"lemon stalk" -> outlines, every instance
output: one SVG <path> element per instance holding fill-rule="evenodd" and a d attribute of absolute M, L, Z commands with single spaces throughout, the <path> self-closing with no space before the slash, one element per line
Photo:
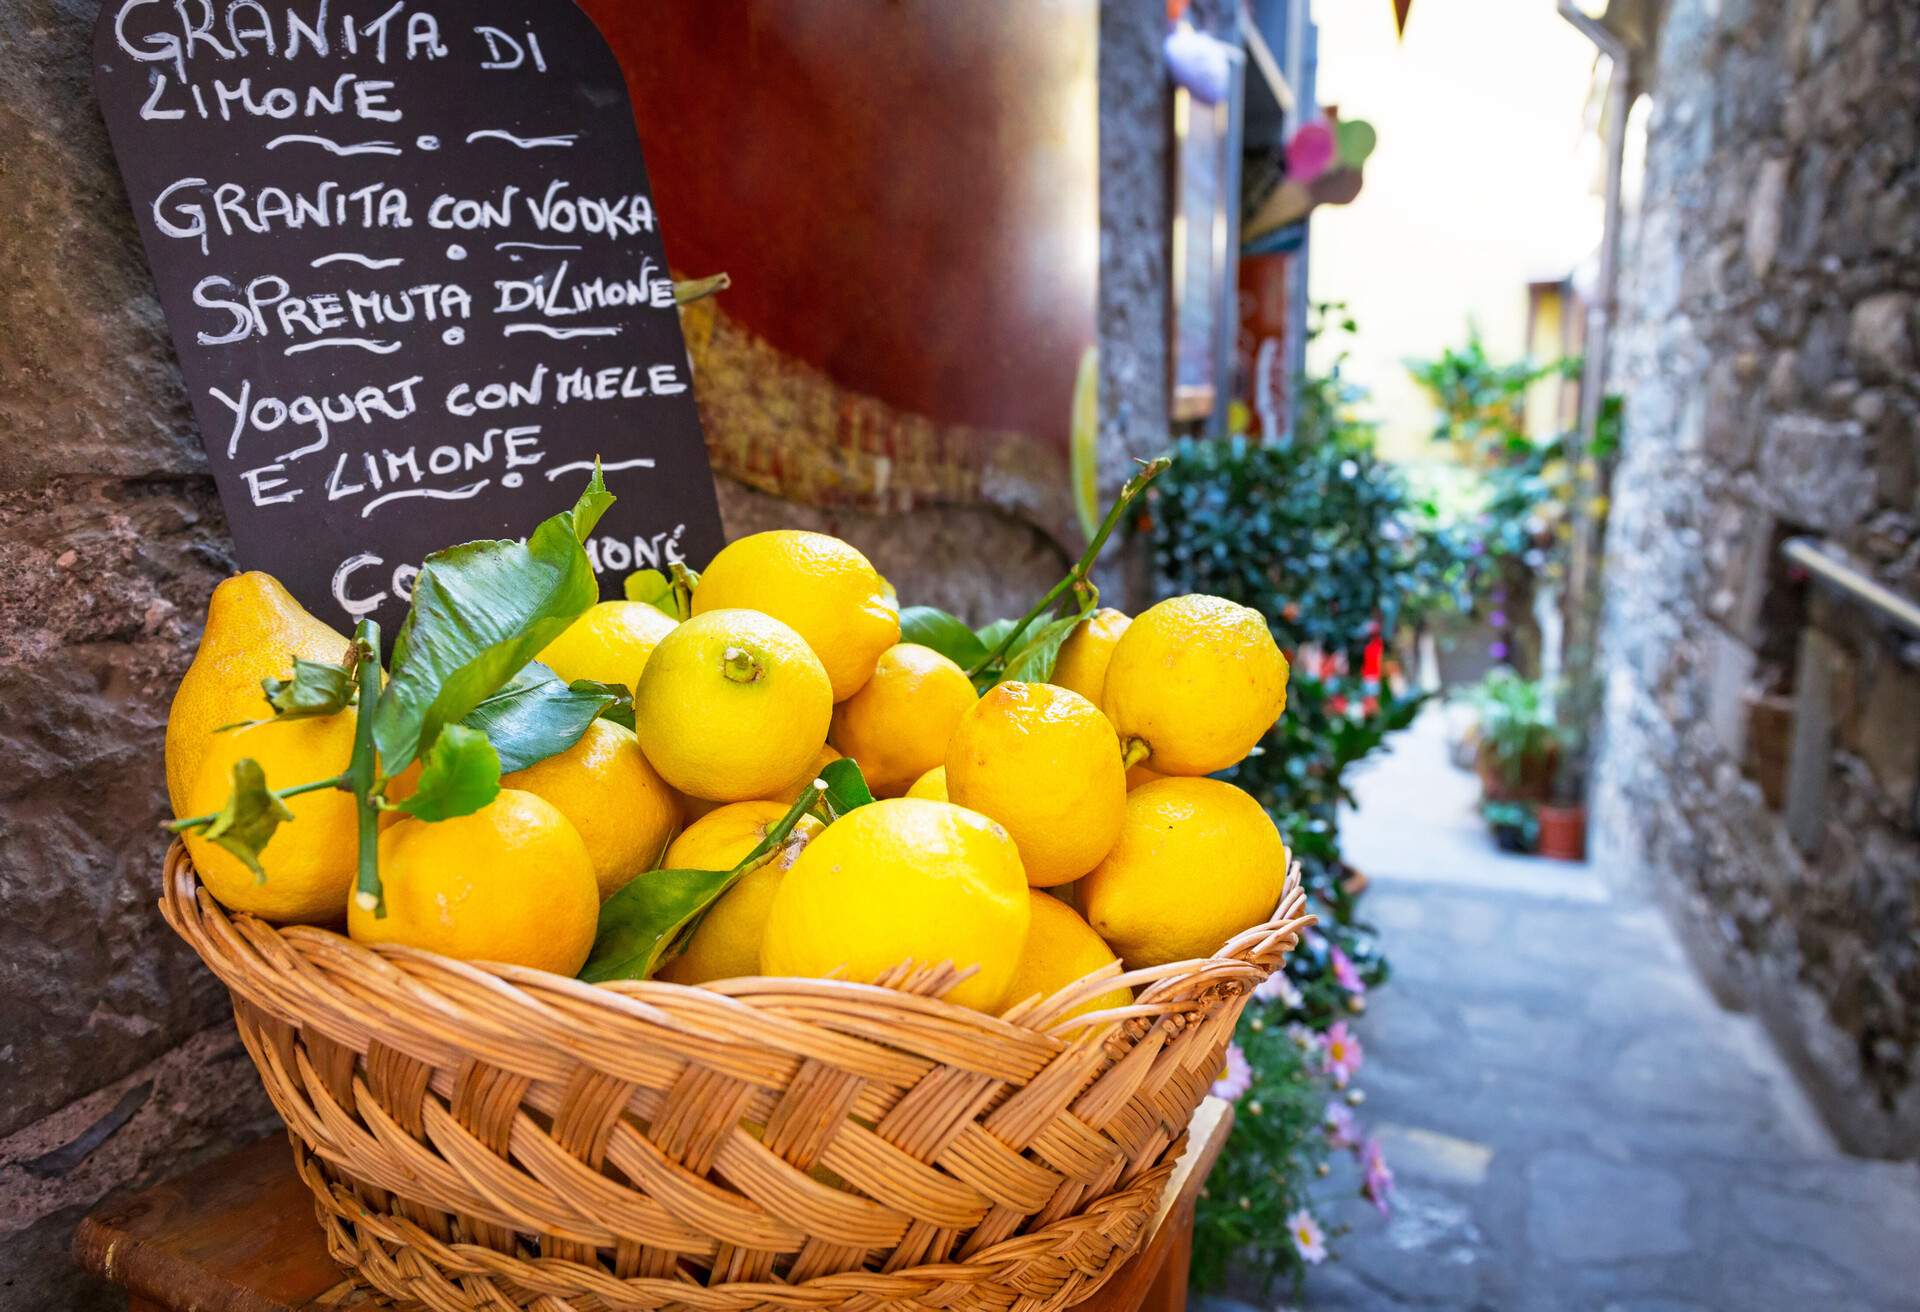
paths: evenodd
<path fill-rule="evenodd" d="M 376 621 L 362 619 L 356 628 L 354 642 L 358 696 L 355 742 L 345 779 L 347 788 L 355 795 L 357 808 L 358 870 L 354 897 L 361 908 L 384 918 L 385 912 L 382 884 L 378 873 L 377 852 L 379 810 L 374 799 L 376 788 L 385 782 L 378 775 L 374 734 L 374 708 L 381 693 L 380 630 Z"/>
<path fill-rule="evenodd" d="M 349 775 L 344 774 L 271 791 L 272 796 L 282 800 L 323 789 L 339 788 L 347 785 Z M 165 823 L 162 827 L 176 834 L 208 825 L 218 818 L 218 813 L 210 813 L 174 820 Z"/>
<path fill-rule="evenodd" d="M 1052 588 L 1003 638 L 993 650 L 966 671 L 970 678 L 1004 661 L 1030 626 L 1050 613 L 1059 601 L 1070 592 L 1091 586 L 1090 577 L 1094 563 L 1127 510 L 1153 480 L 1171 464 L 1170 457 L 1163 456 L 1141 463 L 1141 468 L 1123 486 L 1118 497 L 1080 558 Z"/>

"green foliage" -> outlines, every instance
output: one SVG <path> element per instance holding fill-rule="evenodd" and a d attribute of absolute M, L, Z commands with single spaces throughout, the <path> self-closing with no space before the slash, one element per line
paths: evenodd
<path fill-rule="evenodd" d="M 1312 1049 L 1256 1006 L 1241 1026 L 1238 1041 L 1253 1076 L 1246 1092 L 1236 1103 L 1236 1119 L 1229 1143 L 1197 1204 L 1192 1265 L 1192 1283 L 1205 1290 L 1224 1284 L 1230 1264 L 1247 1263 L 1269 1280 L 1287 1278 L 1296 1296 L 1306 1269 L 1287 1229 L 1286 1217 L 1311 1203 L 1309 1191 L 1330 1154 L 1323 1113 L 1333 1091 L 1314 1069 Z"/>
<path fill-rule="evenodd" d="M 730 871 L 678 869 L 651 870 L 632 879 L 612 895 L 601 908 L 595 942 L 579 978 L 590 983 L 648 978 L 684 944 L 705 913 L 733 884 L 781 847 L 798 821 L 820 802 L 823 791 L 809 784 L 764 838 Z M 866 791 L 856 766 L 848 761 L 832 763 L 851 767 L 860 791 Z"/>
<path fill-rule="evenodd" d="M 502 772 L 512 773 L 574 746 L 598 716 L 620 719 L 623 707 L 627 727 L 632 727 L 631 694 L 624 687 L 581 680 L 569 685 L 541 663 L 531 662 L 518 671 L 507 683 L 472 708 L 460 723 L 484 733 L 499 755 Z"/>
<path fill-rule="evenodd" d="M 1467 693 L 1468 702 L 1475 708 L 1482 756 L 1491 762 L 1510 786 L 1526 782 L 1530 772 L 1546 765 L 1559 744 L 1559 730 L 1537 681 L 1525 679 L 1509 667 L 1495 668 Z"/>
<path fill-rule="evenodd" d="M 445 724 L 457 723 L 512 679 L 534 656 L 599 599 L 598 583 L 581 544 L 612 500 L 597 469 L 574 508 L 540 523 L 525 543 L 509 540 L 469 542 L 428 556 L 416 581 L 409 612 L 394 643 L 390 680 L 374 712 L 374 731 L 383 770 L 392 776 L 431 746 Z"/>
<path fill-rule="evenodd" d="M 1433 440 L 1450 443 L 1471 463 L 1491 468 L 1525 459 L 1535 447 L 1525 428 L 1526 393 L 1537 383 L 1549 377 L 1575 377 L 1581 369 L 1580 359 L 1571 357 L 1539 364 L 1525 360 L 1501 364 L 1489 357 L 1476 325 L 1470 328 L 1467 345 L 1459 350 L 1445 347 L 1437 358 L 1406 360 L 1407 371 L 1432 396 L 1438 411 Z"/>
<path fill-rule="evenodd" d="M 292 719 L 327 716 L 342 710 L 352 699 L 354 688 L 353 670 L 349 667 L 295 657 L 293 675 L 290 679 L 267 678 L 262 680 L 263 690 L 277 718 Z"/>
<path fill-rule="evenodd" d="M 485 733 L 462 724 L 450 724 L 443 729 L 423 758 L 423 767 L 414 792 L 393 805 L 393 809 L 432 823 L 471 814 L 491 803 L 500 791 L 501 759 Z"/>
<path fill-rule="evenodd" d="M 235 762 L 232 771 L 232 789 L 225 807 L 202 827 L 202 837 L 226 850 L 244 863 L 254 874 L 257 881 L 264 881 L 266 875 L 258 858 L 280 824 L 293 819 L 293 814 L 279 795 L 269 790 L 263 769 L 254 759 L 248 758 Z"/>

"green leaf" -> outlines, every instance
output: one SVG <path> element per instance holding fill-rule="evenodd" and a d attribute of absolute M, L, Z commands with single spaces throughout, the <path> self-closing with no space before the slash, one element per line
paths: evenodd
<path fill-rule="evenodd" d="M 503 773 L 511 773 L 569 749 L 578 742 L 596 717 L 614 712 L 624 703 L 631 728 L 631 696 L 624 687 L 579 681 L 571 686 L 543 665 L 535 661 L 520 669 L 507 684 L 481 701 L 460 722 L 485 734 L 498 753 Z"/>
<path fill-rule="evenodd" d="M 579 978 L 591 983 L 649 977 L 666 959 L 691 926 L 737 880 L 785 843 L 793 828 L 822 796 L 809 787 L 794 801 L 785 815 L 731 871 L 677 869 L 652 871 L 633 878 L 602 905 L 594 946 Z"/>
<path fill-rule="evenodd" d="M 594 475 L 575 507 L 540 524 L 525 544 L 509 540 L 471 542 L 428 556 L 416 581 L 410 612 L 395 641 L 391 678 L 375 710 L 374 729 L 383 769 L 393 775 L 431 747 L 444 727 L 459 721 L 513 678 L 549 642 L 598 599 L 598 585 L 582 543 L 611 501 L 596 463 Z"/>
<path fill-rule="evenodd" d="M 260 681 L 267 699 L 279 719 L 294 719 L 331 715 L 340 711 L 352 700 L 355 691 L 354 672 L 351 667 L 294 657 L 292 677 L 287 679 L 267 678 Z"/>
<path fill-rule="evenodd" d="M 501 759 L 484 733 L 461 724 L 447 725 L 427 753 L 416 791 L 393 805 L 394 809 L 432 823 L 475 813 L 493 801 L 500 791 Z"/>
<path fill-rule="evenodd" d="M 1004 670 L 996 681 L 1046 682 L 1051 678 L 1062 644 L 1085 616 L 1083 612 L 1052 620 L 1023 636 L 1021 647 L 1009 657 Z"/>
<path fill-rule="evenodd" d="M 677 609 L 671 580 L 660 570 L 646 569 L 629 574 L 622 585 L 626 600 L 651 605 L 677 622 L 681 617 Z"/>
<path fill-rule="evenodd" d="M 584 679 L 577 679 L 568 684 L 569 691 L 578 696 L 604 698 L 607 703 L 599 713 L 599 718 L 605 718 L 630 730 L 636 729 L 633 692 L 624 684 Z"/>
<path fill-rule="evenodd" d="M 735 872 L 674 869 L 650 871 L 632 879 L 602 905 L 595 943 L 579 978 L 593 984 L 610 980 L 647 978 L 659 967 L 680 932 L 708 908 L 733 883 Z"/>
<path fill-rule="evenodd" d="M 253 871 L 257 881 L 264 883 L 266 876 L 258 856 L 267 846 L 279 824 L 294 817 L 284 801 L 268 790 L 263 769 L 254 759 L 246 758 L 236 762 L 232 771 L 232 790 L 225 806 L 203 830 L 201 836 L 232 854 Z"/>
<path fill-rule="evenodd" d="M 1017 625 L 1018 619 L 1004 618 L 989 623 L 976 631 L 976 636 L 981 642 L 983 655 L 997 647 Z"/>
<path fill-rule="evenodd" d="M 957 617 L 937 608 L 924 606 L 911 606 L 902 609 L 900 615 L 901 641 L 925 646 L 946 656 L 964 669 L 970 668 L 986 657 L 990 648 Z"/>
<path fill-rule="evenodd" d="M 875 800 L 856 761 L 844 757 L 830 763 L 823 768 L 819 777 L 828 785 L 822 800 L 832 820 Z"/>

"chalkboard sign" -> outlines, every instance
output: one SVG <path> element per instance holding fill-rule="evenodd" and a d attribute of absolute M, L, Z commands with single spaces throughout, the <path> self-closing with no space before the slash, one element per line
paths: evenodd
<path fill-rule="evenodd" d="M 684 346 L 623 74 L 590 19 L 567 0 L 107 0 L 95 32 L 95 84 L 243 565 L 275 573 L 314 613 L 342 625 L 371 613 L 393 633 L 423 555 L 468 538 L 517 537 L 576 497 L 597 455 L 619 500 L 587 545 L 608 596 L 632 569 L 707 561 L 723 542 Z"/>

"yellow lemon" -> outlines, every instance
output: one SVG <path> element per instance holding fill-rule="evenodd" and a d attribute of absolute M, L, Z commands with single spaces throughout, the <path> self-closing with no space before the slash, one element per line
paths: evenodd
<path fill-rule="evenodd" d="M 1023 952 L 1004 1000 L 1010 1005 L 1036 995 L 1043 999 L 1117 959 L 1116 954 L 1073 908 L 1047 892 L 1030 890 L 1030 927 Z M 1120 987 L 1098 995 L 1074 1007 L 1067 1016 L 1124 1005 L 1132 1001 L 1131 989 Z"/>
<path fill-rule="evenodd" d="M 852 980 L 869 981 L 906 960 L 927 966 L 945 962 L 978 969 L 947 996 L 954 1003 L 984 1010 L 997 1008 L 1014 973 L 1027 932 L 1030 908 L 1020 854 L 1004 828 L 984 816 L 947 803 L 903 798 L 879 801 L 848 813 L 813 838 L 788 870 L 775 895 L 762 942 L 760 964 L 765 974 L 822 977 L 841 970 Z"/>
<path fill-rule="evenodd" d="M 733 885 L 706 913 L 683 952 L 658 973 L 660 977 L 686 985 L 756 974 L 763 934 L 774 896 L 787 870 L 822 825 L 808 815 L 802 818 L 776 853 Z M 691 825 L 671 844 L 661 866 L 669 869 L 731 870 L 757 846 L 788 810 L 789 803 L 748 801 L 722 806 Z"/>
<path fill-rule="evenodd" d="M 811 763 L 800 773 L 782 785 L 765 791 L 756 798 L 748 799 L 781 803 L 782 810 L 797 798 L 802 788 L 811 784 L 828 764 L 843 757 L 831 746 L 823 745 Z M 688 820 L 697 820 L 723 806 L 732 804 L 676 793 L 683 813 Z"/>
<path fill-rule="evenodd" d="M 1128 768 L 1126 775 L 1126 782 L 1129 791 L 1142 785 L 1162 778 L 1175 777 L 1160 773 L 1143 764 L 1136 764 Z"/>
<path fill-rule="evenodd" d="M 1036 888 L 1072 882 L 1094 867 L 1113 844 L 1126 802 L 1125 773 L 1112 724 L 1083 696 L 1051 684 L 1012 682 L 995 685 L 961 718 L 950 740 L 946 761 L 948 794 L 953 803 L 979 811 L 1005 825 L 1018 845 L 1029 881 Z"/>
<path fill-rule="evenodd" d="M 678 799 L 647 760 L 633 731 L 605 719 L 595 719 L 573 748 L 502 777 L 502 787 L 524 790 L 552 804 L 572 823 L 587 849 L 602 900 L 612 894 L 633 877 L 654 867 L 681 818 Z"/>
<path fill-rule="evenodd" d="M 222 905 L 278 923 L 333 923 L 342 918 L 357 869 L 357 807 L 351 794 L 330 788 L 285 799 L 293 818 L 281 823 L 259 858 L 266 877 L 262 882 L 238 858 L 191 830 L 183 838 L 204 885 Z M 276 721 L 211 736 L 185 797 L 182 817 L 216 813 L 225 807 L 232 788 L 232 768 L 240 759 L 251 758 L 261 766 L 269 789 L 281 789 L 337 775 L 347 770 L 353 747 L 355 718 L 350 710 L 332 716 Z"/>
<path fill-rule="evenodd" d="M 944 761 L 948 742 L 957 721 L 978 699 L 971 682 L 955 661 L 918 643 L 897 643 L 882 654 L 871 678 L 858 692 L 835 707 L 830 735 L 834 746 L 857 761 L 875 797 L 899 796 L 923 773 Z"/>
<path fill-rule="evenodd" d="M 578 832 L 556 807 L 531 793 L 504 788 L 489 805 L 469 815 L 434 823 L 408 817 L 382 832 L 378 849 L 387 915 L 378 918 L 352 899 L 348 913 L 349 935 L 363 944 L 398 943 L 460 959 L 520 965 L 571 977 L 584 965 L 595 938 L 600 900 L 591 860 Z"/>
<path fill-rule="evenodd" d="M 1209 774 L 1238 762 L 1258 742 L 1284 710 L 1289 669 L 1260 612 L 1217 597 L 1194 593 L 1162 601 L 1136 617 L 1114 648 L 1106 677 L 1102 704 L 1133 760 L 1143 760 L 1159 773 L 1186 776 Z"/>
<path fill-rule="evenodd" d="M 908 789 L 905 796 L 915 798 L 939 801 L 949 801 L 946 778 L 946 768 L 943 763 L 927 771 L 918 778 Z"/>
<path fill-rule="evenodd" d="M 676 627 L 675 621 L 648 603 L 615 600 L 601 602 L 589 608 L 535 657 L 564 680 L 588 679 L 634 687 L 657 644 Z"/>
<path fill-rule="evenodd" d="M 1074 628 L 1061 646 L 1050 682 L 1077 692 L 1097 705 L 1101 702 L 1107 670 L 1114 648 L 1131 623 L 1129 616 L 1113 608 L 1100 608 Z"/>
<path fill-rule="evenodd" d="M 761 612 L 728 609 L 707 611 L 676 627 L 656 648 L 640 678 L 635 697 L 636 724 L 642 749 L 661 775 L 680 792 L 711 800 L 728 801 L 756 798 L 799 777 L 815 759 L 824 742 L 832 713 L 831 685 L 819 660 L 793 628 Z"/>
<path fill-rule="evenodd" d="M 718 609 L 752 609 L 773 616 L 795 629 L 819 657 L 832 683 L 832 701 L 840 702 L 859 690 L 871 675 L 882 652 L 899 640 L 899 610 L 896 596 L 863 554 L 835 537 L 801 530 L 773 530 L 738 539 L 721 550 L 701 575 L 692 600 L 696 617 Z"/>
<path fill-rule="evenodd" d="M 1211 955 L 1235 934 L 1268 918 L 1279 901 L 1289 855 L 1271 819 L 1253 798 L 1233 785 L 1207 778 L 1169 778 L 1144 784 L 1127 795 L 1125 820 L 1111 853 L 1078 885 L 1079 905 L 1092 926 L 1132 969 Z"/>
<path fill-rule="evenodd" d="M 165 736 L 165 770 L 170 803 L 178 815 L 199 814 L 188 805 L 187 793 L 214 738 L 214 731 L 224 725 L 272 715 L 261 685 L 262 679 L 291 677 L 294 657 L 339 664 L 345 660 L 349 640 L 305 610 L 274 577 L 257 571 L 229 577 L 214 588 L 199 646 L 176 691 L 169 712 Z"/>

